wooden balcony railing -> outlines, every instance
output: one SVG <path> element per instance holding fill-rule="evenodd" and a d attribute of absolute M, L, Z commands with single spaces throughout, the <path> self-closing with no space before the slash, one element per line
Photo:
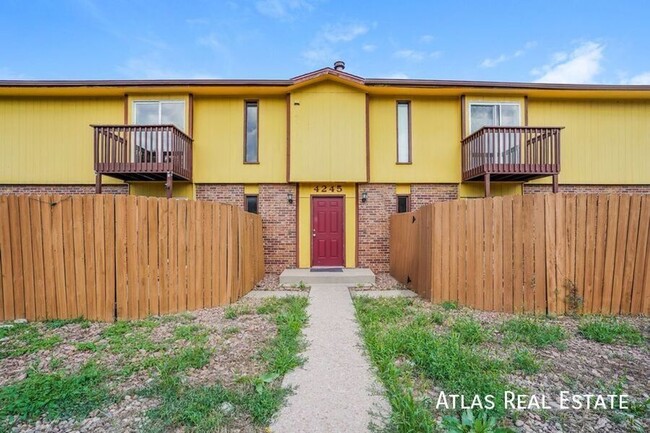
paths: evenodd
<path fill-rule="evenodd" d="M 464 181 L 481 180 L 487 175 L 494 181 L 525 181 L 548 176 L 557 176 L 560 170 L 560 132 L 563 127 L 484 127 L 462 140 L 462 176 Z"/>
<path fill-rule="evenodd" d="M 192 139 L 173 125 L 91 125 L 94 129 L 94 164 L 96 173 L 107 175 L 124 180 L 167 180 L 171 175 L 172 179 L 191 181 L 192 177 Z"/>

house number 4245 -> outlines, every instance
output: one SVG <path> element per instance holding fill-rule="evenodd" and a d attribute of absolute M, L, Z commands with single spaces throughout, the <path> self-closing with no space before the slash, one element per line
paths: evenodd
<path fill-rule="evenodd" d="M 342 192 L 343 190 L 342 186 L 340 185 L 332 186 L 322 185 L 318 185 L 320 186 L 316 186 L 312 189 L 316 192 Z"/>

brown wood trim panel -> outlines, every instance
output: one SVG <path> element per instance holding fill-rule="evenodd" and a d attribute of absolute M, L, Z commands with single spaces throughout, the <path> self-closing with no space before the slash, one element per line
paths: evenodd
<path fill-rule="evenodd" d="M 194 120 L 194 96 L 191 92 L 188 96 L 188 135 L 193 138 Z"/>

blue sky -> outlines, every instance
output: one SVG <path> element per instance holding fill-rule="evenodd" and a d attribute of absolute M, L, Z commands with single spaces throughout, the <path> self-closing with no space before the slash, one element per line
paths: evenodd
<path fill-rule="evenodd" d="M 0 79 L 142 79 L 167 78 L 288 78 L 344 60 L 350 73 L 372 77 L 564 82 L 575 83 L 650 84 L 650 1 L 509 0 L 477 1 L 380 1 L 363 2 L 324 0 L 177 1 L 121 0 L 0 0 Z"/>

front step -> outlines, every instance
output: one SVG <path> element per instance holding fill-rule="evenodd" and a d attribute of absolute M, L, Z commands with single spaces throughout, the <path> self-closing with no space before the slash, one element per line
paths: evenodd
<path fill-rule="evenodd" d="M 375 274 L 369 269 L 356 268 L 348 269 L 343 268 L 342 271 L 329 271 L 320 269 L 313 273 L 311 269 L 285 269 L 279 277 L 280 284 L 298 284 L 301 282 L 307 285 L 316 284 L 344 284 L 348 285 L 367 284 L 375 284 Z"/>

